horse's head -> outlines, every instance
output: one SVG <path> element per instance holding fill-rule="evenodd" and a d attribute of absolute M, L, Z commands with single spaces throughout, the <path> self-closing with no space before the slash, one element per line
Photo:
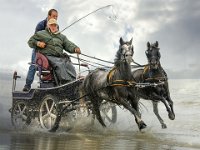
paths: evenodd
<path fill-rule="evenodd" d="M 148 61 L 149 64 L 152 69 L 158 69 L 158 68 L 160 65 L 160 57 L 161 57 L 158 46 L 158 41 L 154 42 L 156 43 L 150 44 L 151 43 L 147 42 L 147 50 L 145 51 Z"/>
<path fill-rule="evenodd" d="M 133 58 L 134 51 L 132 43 L 132 38 L 130 41 L 126 42 L 125 42 L 121 37 L 119 41 L 120 43 L 119 50 L 118 50 L 115 61 L 115 62 L 119 61 L 117 62 L 127 62 L 129 64 L 133 61 L 132 56 Z"/>

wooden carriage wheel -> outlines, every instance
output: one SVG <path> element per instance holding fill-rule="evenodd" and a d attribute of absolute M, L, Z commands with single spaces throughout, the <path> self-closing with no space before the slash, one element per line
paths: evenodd
<path fill-rule="evenodd" d="M 13 126 L 17 129 L 23 129 L 27 127 L 30 123 L 30 118 L 28 117 L 29 115 L 27 104 L 25 101 L 21 100 L 20 100 L 16 102 L 13 107 L 11 111 L 11 121 Z"/>
<path fill-rule="evenodd" d="M 53 125 L 54 125 L 57 114 L 56 105 L 57 101 L 58 102 L 57 98 L 51 95 L 48 95 L 44 97 L 41 102 L 39 109 L 39 120 L 40 124 L 43 129 L 48 130 L 52 129 Z"/>
<path fill-rule="evenodd" d="M 116 123 L 117 119 L 117 109 L 115 104 L 110 102 L 104 101 L 103 101 L 100 106 L 100 110 L 101 114 L 103 120 L 107 127 L 108 126 L 112 124 Z"/>

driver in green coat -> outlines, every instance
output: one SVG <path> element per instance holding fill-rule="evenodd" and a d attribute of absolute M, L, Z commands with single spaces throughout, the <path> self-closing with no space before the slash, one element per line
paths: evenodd
<path fill-rule="evenodd" d="M 70 41 L 68 40 L 66 36 L 60 33 L 56 33 L 58 32 L 58 25 L 56 20 L 52 18 L 52 19 L 49 20 L 47 24 L 47 28 L 44 30 L 40 31 L 35 34 L 29 39 L 28 43 L 31 48 L 35 48 L 38 51 L 45 55 L 58 57 L 63 56 L 63 49 L 70 53 L 76 53 L 80 54 L 81 53 L 80 48 Z"/>
<path fill-rule="evenodd" d="M 58 78 L 59 79 L 61 84 L 71 81 L 76 79 L 76 74 L 75 69 L 72 64 L 70 60 L 65 60 L 68 59 L 64 56 L 67 55 L 63 53 L 63 49 L 64 50 L 70 53 L 74 53 L 81 54 L 80 48 L 77 46 L 72 42 L 68 40 L 66 36 L 58 32 L 58 25 L 56 20 L 52 18 L 48 21 L 46 29 L 38 32 L 33 35 L 29 40 L 28 43 L 30 47 L 35 49 L 36 51 L 41 53 L 45 55 L 48 59 L 55 70 Z"/>

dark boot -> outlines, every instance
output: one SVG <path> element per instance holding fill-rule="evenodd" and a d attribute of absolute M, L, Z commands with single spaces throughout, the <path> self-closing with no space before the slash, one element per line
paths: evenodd
<path fill-rule="evenodd" d="M 32 88 L 31 87 L 30 85 L 25 85 L 23 89 L 23 91 L 27 92 L 28 91 Z"/>

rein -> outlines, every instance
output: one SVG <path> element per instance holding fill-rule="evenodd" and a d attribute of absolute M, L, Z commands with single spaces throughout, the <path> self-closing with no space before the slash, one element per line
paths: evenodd
<path fill-rule="evenodd" d="M 104 62 L 112 64 L 114 64 L 114 62 L 108 61 L 101 59 L 91 56 L 81 53 L 81 55 L 85 56 L 86 57 L 98 60 Z"/>
<path fill-rule="evenodd" d="M 90 58 L 104 62 L 112 64 L 113 64 L 115 63 L 110 61 L 104 60 L 96 57 L 90 56 L 82 53 L 79 55 L 82 55 L 86 57 Z M 92 64 L 96 64 L 107 68 L 111 68 L 112 67 L 108 66 L 98 63 L 91 61 L 86 60 L 81 58 L 78 59 L 81 61 L 88 62 L 92 67 Z M 132 62 L 137 65 L 130 65 L 135 68 L 140 67 L 144 67 L 148 65 L 149 64 L 143 65 L 142 65 L 134 61 Z M 78 58 L 71 55 L 68 56 L 76 59 Z"/>
<path fill-rule="evenodd" d="M 81 74 L 81 72 L 80 65 L 81 67 L 80 61 L 79 54 L 77 54 L 77 57 L 79 69 L 79 78 Z"/>
<path fill-rule="evenodd" d="M 143 65 L 142 65 L 134 61 L 132 62 L 137 65 L 133 65 L 133 67 L 144 67 L 148 65 L 149 64 Z"/>
<path fill-rule="evenodd" d="M 111 67 L 98 63 L 91 61 L 86 60 L 79 57 L 79 61 L 86 62 L 92 66 L 97 67 L 97 66 L 91 64 L 95 64 L 103 67 L 110 68 L 111 68 Z M 77 59 L 77 57 L 70 55 L 67 56 Z"/>

